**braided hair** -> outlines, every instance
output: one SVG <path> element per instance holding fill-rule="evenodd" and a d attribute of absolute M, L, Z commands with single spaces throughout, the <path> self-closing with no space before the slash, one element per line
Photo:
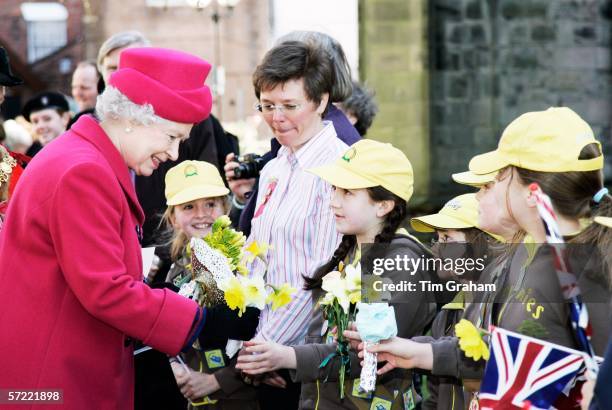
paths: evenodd
<path fill-rule="evenodd" d="M 377 202 L 391 200 L 395 203 L 393 209 L 388 213 L 385 216 L 380 233 L 375 238 L 375 243 L 390 243 L 395 236 L 398 229 L 407 216 L 407 202 L 403 199 L 381 186 L 366 188 L 369 195 L 372 201 Z M 329 261 L 318 268 L 311 277 L 303 275 L 305 282 L 304 290 L 311 290 L 322 287 L 322 278 L 328 273 L 336 269 L 340 262 L 344 261 L 348 254 L 357 245 L 356 235 L 344 235 L 338 247 Z"/>

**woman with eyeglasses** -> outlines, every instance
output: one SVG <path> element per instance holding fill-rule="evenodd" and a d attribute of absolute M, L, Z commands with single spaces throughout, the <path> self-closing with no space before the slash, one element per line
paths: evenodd
<path fill-rule="evenodd" d="M 322 51 L 332 65 L 334 79 L 329 94 L 329 103 L 323 119 L 332 122 L 338 138 L 345 143 L 350 146 L 360 140 L 360 134 L 341 110 L 334 105 L 347 100 L 353 94 L 353 85 L 350 66 L 340 43 L 335 39 L 327 34 L 315 31 L 293 31 L 283 36 L 277 40 L 275 47 L 291 41 L 298 41 L 309 45 Z M 225 171 L 229 186 L 233 194 L 232 207 L 229 216 L 244 234 L 248 236 L 251 230 L 251 220 L 254 216 L 258 187 L 256 178 L 244 179 L 234 179 L 234 169 L 239 165 L 234 158 L 234 154 L 229 154 L 226 159 Z M 262 160 L 266 163 L 276 156 L 281 146 L 274 137 L 271 141 L 271 150 L 262 156 Z"/>
<path fill-rule="evenodd" d="M 289 305 L 276 311 L 263 310 L 255 339 L 268 340 L 287 345 L 303 344 L 312 311 L 310 293 L 304 290 L 302 275 L 311 276 L 315 269 L 331 257 L 341 238 L 335 229 L 334 216 L 330 207 L 332 189 L 331 185 L 305 170 L 333 162 L 349 147 L 338 138 L 332 122 L 322 120 L 329 109 L 331 91 L 334 84 L 334 65 L 323 50 L 309 43 L 289 41 L 272 48 L 265 56 L 253 75 L 253 82 L 258 103 L 256 107 L 281 146 L 276 157 L 267 164 L 261 172 L 251 233 L 246 243 L 255 241 L 271 244 L 275 248 L 267 254 L 267 266 L 260 261 L 256 261 L 249 267 L 253 274 L 263 274 L 267 268 L 266 281 L 274 285 L 288 282 L 298 290 Z M 292 383 L 287 375 L 272 373 L 263 378 L 259 396 L 261 409 L 276 409 L 281 402 L 286 409 L 298 408 L 300 385 Z"/>

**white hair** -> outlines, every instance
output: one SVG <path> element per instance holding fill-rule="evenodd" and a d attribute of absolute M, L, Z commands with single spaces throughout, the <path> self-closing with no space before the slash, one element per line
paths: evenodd
<path fill-rule="evenodd" d="M 146 126 L 158 123 L 171 123 L 169 121 L 156 115 L 152 104 L 146 104 L 140 105 L 133 102 L 116 88 L 112 86 L 107 85 L 103 93 L 97 97 L 97 101 L 95 110 L 97 116 L 100 121 L 104 121 L 110 119 L 117 120 L 121 118 L 127 120 L 131 123 L 137 125 L 142 125 Z"/>

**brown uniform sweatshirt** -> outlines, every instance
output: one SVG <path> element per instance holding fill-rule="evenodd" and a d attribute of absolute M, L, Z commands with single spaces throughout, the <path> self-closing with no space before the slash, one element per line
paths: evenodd
<path fill-rule="evenodd" d="M 350 351 L 350 372 L 345 383 L 345 399 L 340 401 L 338 382 L 339 360 L 332 360 L 324 369 L 318 369 L 321 362 L 330 354 L 336 351 L 336 343 L 326 343 L 326 334 L 322 312 L 317 303 L 323 293 L 319 288 L 311 294 L 315 307 L 304 345 L 294 346 L 297 360 L 296 369 L 290 372 L 293 380 L 302 383 L 302 389 L 299 409 L 304 410 L 317 409 L 321 410 L 338 409 L 369 409 L 373 405 L 380 404 L 380 409 L 398 409 L 411 408 L 410 403 L 415 403 L 419 400 L 412 386 L 412 375 L 410 371 L 397 369 L 379 377 L 377 381 L 377 388 L 370 398 L 358 394 L 359 377 L 361 369 L 358 357 L 355 352 Z M 433 296 L 420 292 L 394 292 L 391 297 L 390 305 L 394 306 L 398 329 L 398 336 L 406 338 L 422 334 L 433 318 L 436 310 Z M 410 257 L 418 258 L 429 253 L 417 240 L 409 236 L 399 235 L 392 241 L 393 248 L 385 257 L 392 258 L 406 254 Z M 386 271 L 382 277 L 388 277 L 395 283 L 407 279 L 413 281 L 430 279 L 430 272 L 418 272 L 410 278 L 405 271 Z M 327 377 L 327 382 L 322 381 Z"/>

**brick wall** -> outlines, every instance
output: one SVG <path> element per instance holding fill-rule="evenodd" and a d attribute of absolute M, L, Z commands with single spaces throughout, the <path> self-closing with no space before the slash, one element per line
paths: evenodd
<path fill-rule="evenodd" d="M 252 73 L 268 47 L 268 2 L 259 0 L 242 0 L 234 9 L 232 14 L 221 19 L 219 23 L 221 51 L 219 61 L 215 61 L 215 26 L 211 18 L 212 5 L 200 10 L 188 7 L 153 8 L 145 6 L 145 1 L 107 0 L 104 9 L 100 10 L 100 25 L 102 33 L 97 42 L 97 48 L 103 40 L 116 32 L 135 29 L 141 31 L 155 46 L 175 48 L 193 53 L 205 59 L 215 66 L 220 63 L 225 67 L 226 77 L 225 93 L 219 105 L 218 99 L 213 105 L 213 113 L 219 116 L 219 109 L 222 108 L 222 120 L 227 121 L 243 120 L 247 115 L 252 115 L 255 100 L 251 79 Z M 209 85 L 213 84 L 212 72 L 207 81 Z"/>
<path fill-rule="evenodd" d="M 607 179 L 611 179 L 612 138 L 611 129 L 612 115 L 611 24 L 612 2 L 608 0 L 431 0 L 430 5 L 430 44 L 431 185 L 430 189 L 432 202 L 440 203 L 464 189 L 450 181 L 450 173 L 465 170 L 472 155 L 494 149 L 504 127 L 523 112 L 544 109 L 556 105 L 566 105 L 578 112 L 593 128 L 608 155 Z"/>
<path fill-rule="evenodd" d="M 12 115 L 19 111 L 22 104 L 35 93 L 45 90 L 55 90 L 70 95 L 71 73 L 76 65 L 84 56 L 82 19 L 83 15 L 83 8 L 81 0 L 65 0 L 61 2 L 68 9 L 67 32 L 67 40 L 68 46 L 32 64 L 28 63 L 27 54 L 27 28 L 26 23 L 22 16 L 20 6 L 23 1 L 17 0 L 1 0 L 0 15 L 0 44 L 11 50 L 12 65 L 18 76 L 24 78 L 25 82 L 24 86 L 15 87 L 8 91 L 10 97 L 6 102 L 12 106 L 3 107 L 4 113 L 8 112 Z M 45 2 L 45 0 L 29 0 L 33 2 Z M 21 70 L 15 68 L 21 66 Z M 61 66 L 65 70 L 60 70 Z"/>

